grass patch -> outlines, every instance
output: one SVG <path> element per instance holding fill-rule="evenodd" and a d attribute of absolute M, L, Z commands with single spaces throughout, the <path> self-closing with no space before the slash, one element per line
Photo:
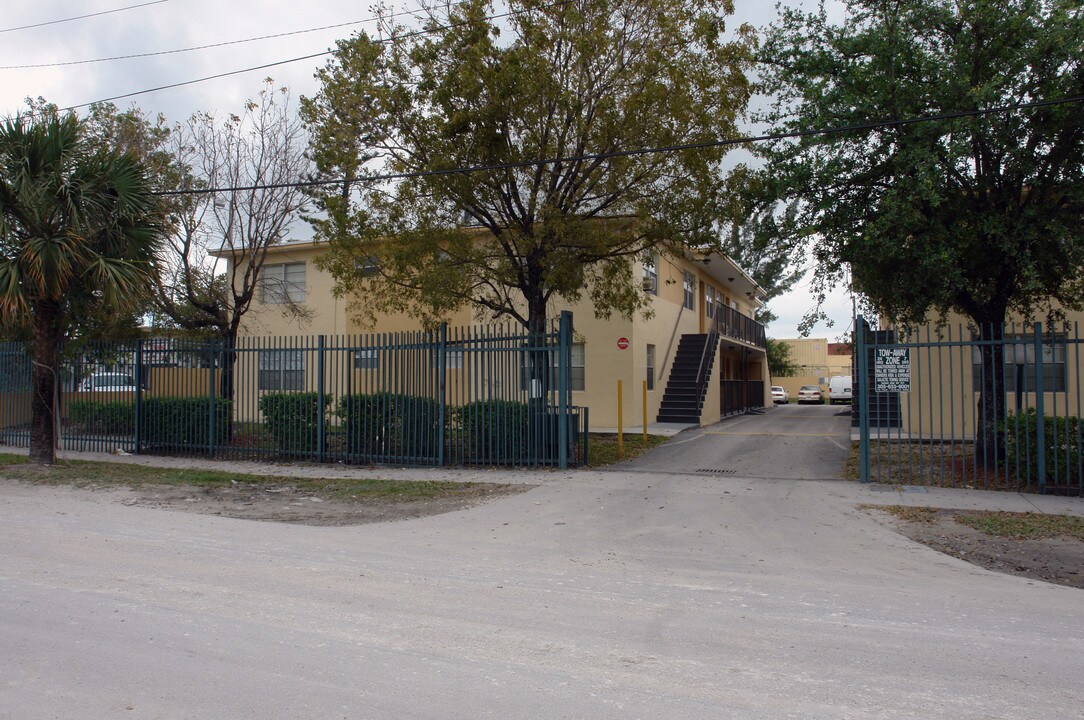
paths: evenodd
<path fill-rule="evenodd" d="M 991 536 L 1022 540 L 1068 537 L 1084 542 L 1084 517 L 1065 515 L 1054 515 L 1029 512 L 981 511 L 960 511 L 951 515 L 954 521 Z M 858 508 L 883 511 L 907 522 L 932 524 L 951 512 L 932 507 L 890 506 L 863 504 Z"/>
<path fill-rule="evenodd" d="M 84 461 L 63 461 L 49 468 L 27 464 L 25 458 L 0 454 L 0 477 L 40 484 L 103 488 L 115 487 L 134 488 L 151 485 L 171 485 L 207 488 L 243 486 L 255 489 L 297 488 L 313 494 L 357 502 L 406 502 L 477 495 L 480 488 L 497 487 L 490 483 L 472 483 L 400 480 L 303 478 L 235 473 L 212 470 L 153 467 L 133 464 Z"/>
<path fill-rule="evenodd" d="M 850 446 L 849 452 L 844 462 L 842 473 L 842 478 L 846 480 L 858 481 L 861 479 L 860 442 L 852 442 Z"/>
<path fill-rule="evenodd" d="M 648 435 L 646 446 L 642 434 L 634 434 L 624 433 L 624 456 L 619 453 L 617 434 L 592 434 L 588 435 L 588 451 L 589 467 L 599 467 L 636 457 L 668 440 L 665 436 Z"/>
<path fill-rule="evenodd" d="M 0 466 L 19 464 L 25 464 L 29 461 L 27 456 L 4 453 L 0 453 Z"/>
<path fill-rule="evenodd" d="M 954 515 L 955 521 L 973 528 L 988 535 L 1016 539 L 1039 539 L 1061 537 L 1068 537 L 1084 542 L 1084 518 L 1075 516 L 1042 514 L 1038 513 L 990 512 L 968 512 Z"/>

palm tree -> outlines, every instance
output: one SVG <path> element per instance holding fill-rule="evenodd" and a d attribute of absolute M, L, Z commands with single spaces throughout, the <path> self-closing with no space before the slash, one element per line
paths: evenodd
<path fill-rule="evenodd" d="M 47 465 L 55 462 L 55 416 L 59 349 L 66 335 L 78 323 L 94 312 L 132 310 L 149 296 L 163 224 L 160 204 L 148 192 L 149 188 L 141 162 L 133 154 L 123 154 L 89 140 L 84 124 L 73 115 L 46 114 L 8 118 L 0 127 L 0 323 L 7 327 L 25 325 L 32 331 L 32 416 L 30 450 L 31 461 Z"/>

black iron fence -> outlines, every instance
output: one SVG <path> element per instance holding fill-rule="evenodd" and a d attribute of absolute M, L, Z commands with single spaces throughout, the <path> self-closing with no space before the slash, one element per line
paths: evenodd
<path fill-rule="evenodd" d="M 317 336 L 239 339 L 235 345 L 164 338 L 86 344 L 67 350 L 59 378 L 60 446 L 67 449 L 239 459 L 298 460 L 360 464 L 433 465 L 576 465 L 586 456 L 587 410 L 570 405 L 572 317 L 566 313 L 536 334 L 511 325 L 345 336 Z M 29 355 L 23 345 L 0 346 L 0 444 L 28 446 L 31 409 Z"/>
<path fill-rule="evenodd" d="M 925 327 L 907 334 L 871 330 L 859 317 L 855 401 L 858 405 L 861 477 L 863 481 L 999 489 L 1078 495 L 1084 491 L 1084 430 L 1080 418 L 1082 406 L 1081 340 L 1078 324 L 1061 323 L 1046 328 L 1040 323 L 981 328 L 954 326 L 937 329 Z"/>

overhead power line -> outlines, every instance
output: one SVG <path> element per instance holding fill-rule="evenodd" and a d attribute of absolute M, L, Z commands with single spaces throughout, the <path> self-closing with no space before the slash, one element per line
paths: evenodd
<path fill-rule="evenodd" d="M 163 3 L 169 0 L 152 0 L 152 1 L 124 7 L 77 16 L 31 24 L 22 26 L 0 29 L 0 33 L 5 33 L 63 23 L 120 12 Z"/>
<path fill-rule="evenodd" d="M 48 63 L 0 66 L 0 70 L 12 70 L 70 66 L 167 55 L 183 53 L 279 38 L 328 30 L 376 21 L 383 18 L 377 17 L 372 17 L 361 20 L 338 23 L 314 28 L 264 35 L 260 36 L 163 51 L 152 51 L 118 56 Z M 389 14 L 383 17 L 388 18 L 398 17 L 406 15 L 416 15 L 417 11 L 409 10 Z"/>
<path fill-rule="evenodd" d="M 224 72 L 191 80 L 179 82 L 127 93 L 61 108 L 60 111 L 65 112 L 104 103 L 198 83 L 229 76 L 246 73 L 333 54 L 333 50 L 316 53 L 237 70 Z M 373 44 L 382 44 L 435 33 L 468 24 L 469 20 L 410 32 L 390 38 L 373 39 Z M 482 18 L 487 21 L 519 16 L 524 11 L 509 11 Z M 568 4 L 572 0 L 560 0 L 542 8 L 550 8 Z M 162 2 L 166 0 L 156 0 Z"/>
<path fill-rule="evenodd" d="M 356 178 L 349 182 L 368 183 L 499 170 L 517 169 L 553 164 L 667 153 L 779 140 L 839 134 L 889 127 L 984 116 L 1017 110 L 1041 108 L 1084 102 L 1084 94 L 1060 99 L 1005 105 L 981 109 L 878 121 L 828 128 L 806 130 L 652 147 L 512 162 L 397 173 L 389 173 Z M 154 191 L 149 194 L 161 196 L 191 195 L 288 188 L 342 185 L 346 178 L 316 180 L 181 190 Z"/>

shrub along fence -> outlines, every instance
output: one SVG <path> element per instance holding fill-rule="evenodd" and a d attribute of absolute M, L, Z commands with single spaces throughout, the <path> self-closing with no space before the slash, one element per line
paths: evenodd
<path fill-rule="evenodd" d="M 860 475 L 864 481 L 1014 490 L 1075 495 L 1084 493 L 1084 426 L 1080 421 L 1084 375 L 1081 369 L 1082 341 L 1077 323 L 1009 325 L 980 331 L 960 326 L 924 327 L 909 334 L 872 330 L 859 317 L 854 402 L 859 406 Z"/>
<path fill-rule="evenodd" d="M 59 397 L 62 448 L 199 456 L 227 459 L 300 460 L 357 464 L 442 465 L 542 465 L 564 467 L 586 462 L 587 409 L 570 406 L 572 315 L 565 313 L 534 334 L 511 324 L 405 333 L 241 339 L 230 349 L 217 342 L 159 339 L 87 344 L 66 350 Z M 26 347 L 10 344 L 0 348 L 0 443 L 25 447 L 29 441 L 29 366 Z"/>

